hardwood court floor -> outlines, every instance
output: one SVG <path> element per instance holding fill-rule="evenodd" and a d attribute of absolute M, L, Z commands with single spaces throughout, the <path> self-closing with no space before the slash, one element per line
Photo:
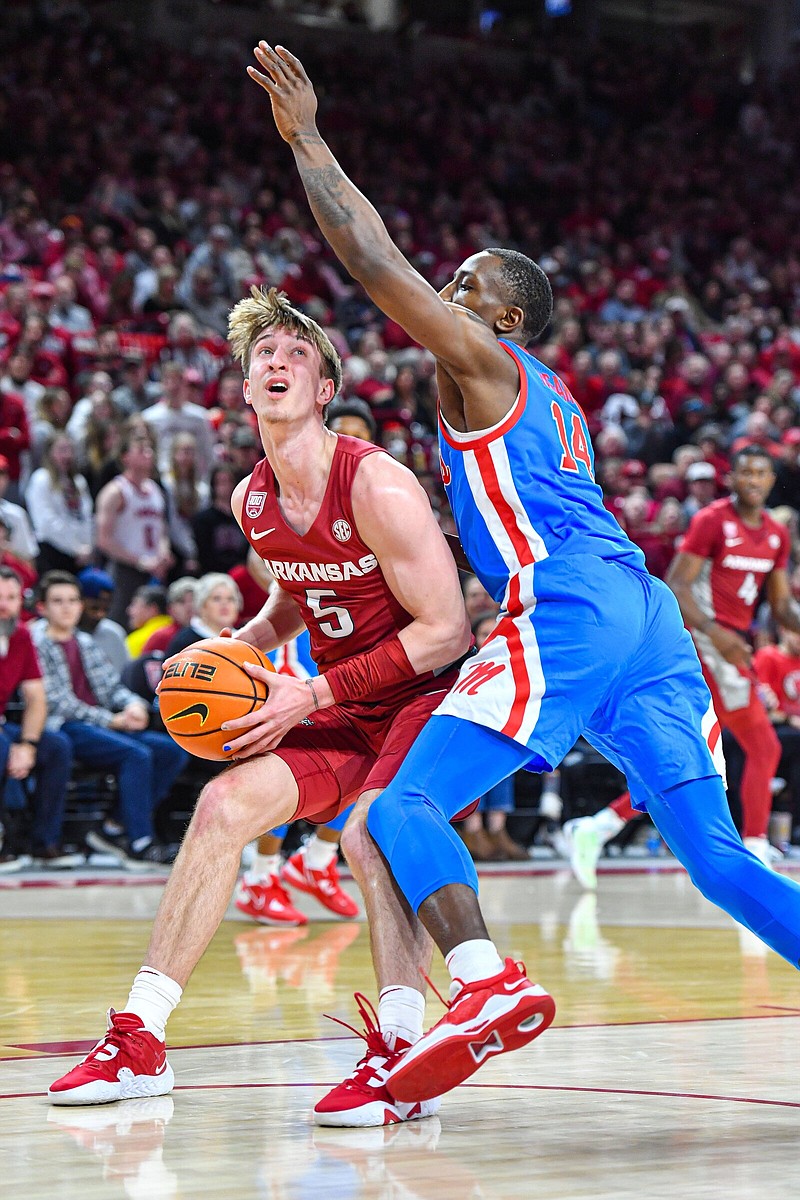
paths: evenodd
<path fill-rule="evenodd" d="M 636 1200 L 797 1198 L 800 1188 L 797 1146 L 800 1111 L 800 988 L 797 973 L 701 899 L 680 870 L 602 874 L 597 902 L 564 874 L 531 871 L 482 878 L 485 909 L 502 950 L 525 960 L 532 976 L 552 990 L 559 1007 L 554 1027 L 523 1052 L 494 1060 L 443 1102 L 440 1116 L 404 1126 L 352 1131 L 316 1129 L 309 1120 L 310 1105 L 359 1058 L 361 1043 L 321 1015 L 327 1012 L 355 1023 L 352 990 L 372 991 L 364 924 L 314 920 L 307 928 L 282 930 L 250 925 L 230 911 L 170 1023 L 170 1057 L 178 1082 L 173 1096 L 91 1108 L 51 1108 L 42 1092 L 102 1034 L 105 1007 L 122 1004 L 141 958 L 161 888 L 151 881 L 128 886 L 0 887 L 0 1195 L 67 1200 L 283 1200 L 362 1197 L 366 1200 L 473 1200 L 478 1197 L 534 1197 L 538 1200 Z M 442 1011 L 434 997 L 427 1006 L 430 1022 Z"/>

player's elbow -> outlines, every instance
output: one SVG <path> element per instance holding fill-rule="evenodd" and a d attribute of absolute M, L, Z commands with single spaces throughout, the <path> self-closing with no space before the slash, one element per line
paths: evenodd
<path fill-rule="evenodd" d="M 465 614 L 460 614 L 452 619 L 438 623 L 434 633 L 434 643 L 437 647 L 441 661 L 438 665 L 444 666 L 462 657 L 468 650 L 471 640 L 471 630 Z"/>

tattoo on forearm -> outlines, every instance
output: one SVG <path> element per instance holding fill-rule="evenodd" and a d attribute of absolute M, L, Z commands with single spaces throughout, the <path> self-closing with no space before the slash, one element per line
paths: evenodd
<path fill-rule="evenodd" d="M 301 177 L 309 200 L 320 220 L 334 229 L 353 222 L 353 210 L 347 205 L 343 186 L 344 176 L 338 167 L 331 165 L 326 167 L 301 169 Z"/>
<path fill-rule="evenodd" d="M 324 140 L 319 134 L 312 131 L 301 130 L 292 135 L 292 143 L 299 145 L 324 145 Z"/>

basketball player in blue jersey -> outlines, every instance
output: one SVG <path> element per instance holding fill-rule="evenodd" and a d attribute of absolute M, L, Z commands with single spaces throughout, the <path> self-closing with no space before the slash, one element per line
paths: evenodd
<path fill-rule="evenodd" d="M 439 296 L 394 246 L 378 213 L 344 174 L 316 128 L 316 95 L 302 65 L 289 51 L 260 42 L 248 74 L 268 93 L 278 131 L 291 147 L 313 214 L 339 259 L 380 308 L 437 357 L 443 477 L 464 547 L 478 577 L 502 606 L 496 627 L 479 654 L 462 667 L 459 679 L 417 739 L 398 774 L 369 810 L 365 825 L 387 860 L 403 894 L 446 958 L 456 995 L 446 1015 L 393 1065 L 386 1086 L 401 1101 L 435 1096 L 465 1079 L 490 1057 L 530 1041 L 552 1020 L 553 1005 L 510 959 L 503 964 L 480 915 L 474 864 L 447 819 L 465 802 L 518 769 L 552 770 L 582 734 L 626 773 L 634 803 L 647 811 L 700 890 L 795 965 L 800 961 L 800 886 L 773 873 L 744 847 L 731 821 L 724 786 L 719 727 L 694 649 L 671 591 L 646 572 L 643 557 L 604 508 L 583 415 L 563 384 L 525 348 L 548 324 L 553 303 L 548 279 L 537 265 L 520 253 L 494 248 L 468 258 Z"/>

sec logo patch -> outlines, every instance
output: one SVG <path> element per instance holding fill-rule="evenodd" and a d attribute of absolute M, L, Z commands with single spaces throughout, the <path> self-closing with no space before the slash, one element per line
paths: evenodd
<path fill-rule="evenodd" d="M 348 541 L 352 535 L 352 529 L 348 521 L 340 519 L 333 523 L 332 527 L 332 532 L 335 539 L 341 543 Z"/>

